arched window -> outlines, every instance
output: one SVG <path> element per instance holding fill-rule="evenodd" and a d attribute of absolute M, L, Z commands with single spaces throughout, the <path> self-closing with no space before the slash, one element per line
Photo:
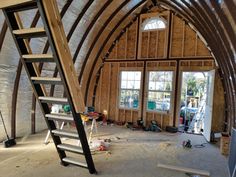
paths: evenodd
<path fill-rule="evenodd" d="M 142 23 L 142 27 L 141 27 L 143 31 L 159 30 L 165 29 L 167 25 L 166 25 L 167 23 L 165 19 L 160 17 L 152 17 L 147 19 Z"/>

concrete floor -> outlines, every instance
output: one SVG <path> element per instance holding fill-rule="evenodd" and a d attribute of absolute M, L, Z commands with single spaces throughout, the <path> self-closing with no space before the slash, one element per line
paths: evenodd
<path fill-rule="evenodd" d="M 98 176 L 106 177 L 110 176 L 117 177 L 187 177 L 188 175 L 182 172 L 178 172 L 170 170 L 158 168 L 156 164 L 161 163 L 181 166 L 210 171 L 212 177 L 227 177 L 228 172 L 227 167 L 227 158 L 221 155 L 218 146 L 214 144 L 206 144 L 204 148 L 197 148 L 185 149 L 181 146 L 183 141 L 189 139 L 192 141 L 192 145 L 200 144 L 206 142 L 203 136 L 177 133 L 176 134 L 172 134 L 164 132 L 160 133 L 139 131 L 133 131 L 124 127 L 112 126 L 98 126 L 98 134 L 92 140 L 99 139 L 110 138 L 111 140 L 111 144 L 109 150 L 112 153 L 103 152 L 99 152 L 93 155 L 96 168 L 98 172 Z M 53 143 L 46 145 L 43 144 L 47 131 L 44 131 L 35 135 L 31 135 L 17 140 L 17 145 L 7 149 L 0 145 L 0 176 L 9 177 L 82 177 L 91 176 L 87 169 L 83 169 L 75 166 L 70 165 L 66 167 L 60 165 L 58 156 L 55 147 Z"/>

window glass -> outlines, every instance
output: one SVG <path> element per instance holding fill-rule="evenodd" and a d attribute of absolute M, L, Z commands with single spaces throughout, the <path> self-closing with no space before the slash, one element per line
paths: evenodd
<path fill-rule="evenodd" d="M 139 98 L 141 83 L 141 72 L 139 71 L 122 71 L 121 74 L 121 78 L 120 98 L 120 102 L 119 104 L 121 108 L 125 108 L 138 109 L 139 105 Z"/>
<path fill-rule="evenodd" d="M 168 112 L 170 109 L 171 98 L 172 88 L 172 84 L 173 72 L 171 71 L 153 71 L 149 72 L 148 94 L 147 106 L 147 110 L 150 110 L 164 112 Z"/>
<path fill-rule="evenodd" d="M 144 31 L 157 30 L 161 30 L 166 28 L 166 23 L 167 23 L 165 19 L 161 17 L 153 17 L 146 19 L 142 24 L 142 30 Z"/>

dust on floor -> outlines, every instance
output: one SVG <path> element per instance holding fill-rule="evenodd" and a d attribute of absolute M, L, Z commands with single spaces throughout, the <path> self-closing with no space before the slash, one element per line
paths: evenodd
<path fill-rule="evenodd" d="M 115 177 L 188 177 L 189 174 L 156 167 L 158 163 L 181 166 L 209 171 L 211 173 L 211 177 L 227 177 L 227 158 L 221 155 L 218 147 L 214 144 L 207 144 L 203 136 L 178 133 L 173 134 L 164 132 L 159 133 L 153 132 L 147 132 L 139 130 L 135 131 L 119 126 L 100 126 L 98 128 L 98 133 L 92 137 L 92 141 L 106 139 L 110 139 L 111 141 L 107 151 L 102 151 L 96 152 L 93 156 L 95 166 L 98 172 L 98 176 L 106 177 L 110 176 Z M 47 131 L 45 131 L 35 135 L 31 135 L 26 138 L 17 139 L 17 145 L 8 149 L 3 147 L 3 144 L 0 148 L 0 176 L 9 177 L 82 177 L 91 176 L 87 169 L 83 169 L 72 165 L 65 167 L 60 165 L 59 159 L 54 144 L 50 142 L 47 146 L 43 144 Z M 183 148 L 182 142 L 187 140 L 190 139 L 193 146 L 192 148 Z M 202 149 L 195 145 L 206 143 Z"/>

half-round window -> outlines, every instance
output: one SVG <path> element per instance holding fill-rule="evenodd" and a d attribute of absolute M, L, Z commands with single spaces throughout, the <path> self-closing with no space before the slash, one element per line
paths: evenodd
<path fill-rule="evenodd" d="M 160 17 L 153 17 L 146 19 L 142 24 L 141 28 L 142 28 L 143 31 L 161 30 L 165 29 L 167 25 L 167 23 L 165 19 Z"/>

